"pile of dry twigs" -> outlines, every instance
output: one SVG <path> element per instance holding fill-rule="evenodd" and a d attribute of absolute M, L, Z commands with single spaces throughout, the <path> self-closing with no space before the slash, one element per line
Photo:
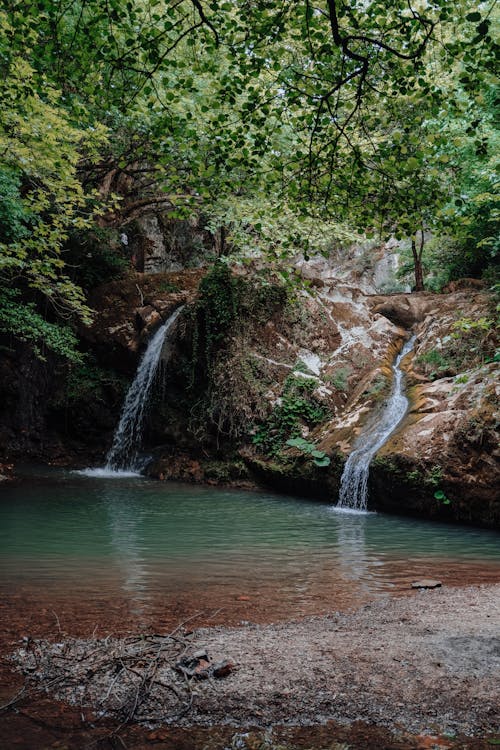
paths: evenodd
<path fill-rule="evenodd" d="M 203 690 L 216 689 L 216 680 L 226 677 L 234 668 L 234 664 L 228 659 L 213 663 L 204 649 L 194 648 L 191 631 L 185 631 L 179 626 L 168 634 L 139 635 L 120 639 L 110 637 L 85 639 L 68 638 L 59 642 L 25 639 L 22 647 L 15 652 L 13 659 L 26 678 L 25 690 L 37 689 L 49 692 L 57 698 L 89 709 L 94 720 L 112 716 L 121 722 L 120 727 L 132 722 L 153 725 L 175 723 L 191 709 L 197 693 Z"/>

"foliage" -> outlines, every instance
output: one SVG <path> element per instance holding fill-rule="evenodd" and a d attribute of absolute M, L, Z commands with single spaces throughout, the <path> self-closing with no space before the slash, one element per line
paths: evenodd
<path fill-rule="evenodd" d="M 200 282 L 198 299 L 188 309 L 190 338 L 185 367 L 189 397 L 192 401 L 190 428 L 200 441 L 215 436 L 217 440 L 226 437 L 238 439 L 247 434 L 255 421 L 265 417 L 267 406 L 264 394 L 270 384 L 268 374 L 263 362 L 248 353 L 249 339 L 254 333 L 256 325 L 262 325 L 286 304 L 287 294 L 284 287 L 264 279 L 248 279 L 233 275 L 228 265 L 219 259 Z"/>
<path fill-rule="evenodd" d="M 450 354 L 446 353 L 439 349 L 434 349 L 423 353 L 416 357 L 416 364 L 420 366 L 432 381 L 441 377 L 442 377 L 455 369 L 453 361 Z"/>
<path fill-rule="evenodd" d="M 295 208 L 273 195 L 273 203 L 264 195 L 240 197 L 237 202 L 230 196 L 210 204 L 210 218 L 207 223 L 207 228 L 214 235 L 223 228 L 225 232 L 225 254 L 231 259 L 243 259 L 249 261 L 253 258 L 263 256 L 272 261 L 283 261 L 293 254 L 301 252 L 307 261 L 311 255 L 319 253 L 329 255 L 334 248 L 351 243 L 360 237 L 345 224 L 299 214 Z"/>
<path fill-rule="evenodd" d="M 437 488 L 442 481 L 443 473 L 442 467 L 436 464 L 424 472 L 419 469 L 414 469 L 406 473 L 405 478 L 408 481 L 417 486 L 423 486 L 430 488 Z"/>
<path fill-rule="evenodd" d="M 451 502 L 449 498 L 448 498 L 443 490 L 437 490 L 434 494 L 434 498 L 444 505 L 449 505 Z"/>
<path fill-rule="evenodd" d="M 351 369 L 348 367 L 338 367 L 333 373 L 329 375 L 328 380 L 337 390 L 344 391 L 348 391 L 348 379 L 351 373 Z"/>
<path fill-rule="evenodd" d="M 241 282 L 233 276 L 230 269 L 225 263 L 218 261 L 200 283 L 198 299 L 189 311 L 193 326 L 192 348 L 191 363 L 192 361 L 191 388 L 197 379 L 197 369 L 205 375 L 210 371 L 215 351 L 225 341 L 230 327 L 237 316 L 239 305 L 239 289 Z M 203 346 L 203 358 L 200 358 L 200 345 Z"/>
<path fill-rule="evenodd" d="M 109 393 L 117 394 L 117 399 L 121 401 L 125 394 L 128 384 L 127 380 L 113 371 L 98 365 L 92 358 L 87 355 L 78 362 L 71 368 L 67 376 L 64 394 L 59 405 L 72 406 L 90 399 L 94 402 L 105 404 L 109 403 Z"/>
<path fill-rule="evenodd" d="M 79 285 L 86 293 L 103 283 L 122 274 L 129 265 L 130 261 L 126 253 L 116 237 L 117 232 L 109 228 L 102 228 L 97 226 L 85 231 L 70 232 L 64 251 L 64 257 L 68 274 L 74 283 Z"/>
<path fill-rule="evenodd" d="M 310 378 L 291 375 L 285 381 L 281 397 L 266 420 L 258 426 L 252 441 L 257 448 L 269 456 L 278 457 L 287 440 L 300 437 L 302 425 L 313 426 L 323 421 L 327 415 L 327 410 L 314 396 L 316 382 Z"/>
<path fill-rule="evenodd" d="M 197 381 L 204 379 L 210 372 L 214 358 L 219 348 L 225 345 L 229 337 L 244 329 L 248 324 L 263 323 L 286 304 L 287 292 L 284 286 L 257 277 L 254 281 L 248 281 L 241 277 L 235 276 L 226 262 L 218 260 L 199 284 L 199 296 L 189 312 L 193 324 L 191 388 Z"/>
<path fill-rule="evenodd" d="M 0 81 L 0 97 L 3 103 L 3 117 L 0 125 L 1 183 L 6 189 L 8 199 L 0 216 L 0 277 L 5 281 L 24 279 L 30 288 L 44 295 L 61 315 L 77 314 L 85 321 L 90 321 L 90 311 L 85 304 L 83 293 L 64 272 L 63 246 L 70 230 L 87 228 L 93 224 L 91 204 L 97 199 L 95 194 L 86 194 L 76 172 L 82 152 L 92 153 L 104 143 L 106 130 L 99 124 L 88 130 L 74 126 L 61 106 L 61 93 L 46 80 L 40 81 L 36 70 L 26 61 L 25 56 L 30 53 L 28 36 L 24 52 L 8 49 L 9 39 L 14 31 L 5 11 L 0 11 L 0 55 L 4 69 L 8 74 Z"/>
<path fill-rule="evenodd" d="M 449 334 L 443 337 L 436 348 L 420 354 L 416 357 L 415 362 L 424 373 L 432 380 L 459 374 L 466 370 L 488 362 L 497 361 L 498 345 L 498 325 L 493 318 L 482 317 L 476 319 L 466 318 L 459 318 L 451 325 Z"/>
<path fill-rule="evenodd" d="M 21 303 L 17 290 L 11 289 L 4 289 L 0 294 L 0 328 L 2 332 L 32 345 L 36 356 L 40 359 L 45 359 L 48 350 L 71 362 L 78 363 L 82 362 L 83 356 L 78 350 L 78 340 L 70 327 L 47 321 L 37 310 L 34 303 Z"/>
<path fill-rule="evenodd" d="M 312 458 L 315 465 L 319 467 L 327 467 L 330 463 L 330 459 L 325 452 L 317 449 L 314 444 L 307 441 L 301 437 L 293 438 L 286 441 L 286 446 L 297 448 L 302 453 Z"/>
<path fill-rule="evenodd" d="M 364 390 L 363 395 L 368 398 L 372 398 L 373 397 L 378 398 L 382 396 L 387 390 L 389 384 L 386 376 L 381 373 L 377 373 L 375 377 L 368 387 Z"/>
<path fill-rule="evenodd" d="M 175 283 L 169 280 L 161 281 L 158 286 L 159 290 L 163 292 L 170 293 L 180 292 L 180 287 Z"/>
<path fill-rule="evenodd" d="M 267 410 L 265 391 L 270 385 L 267 373 L 262 366 L 262 362 L 247 354 L 245 338 L 234 337 L 225 349 L 219 352 L 212 364 L 205 383 L 197 400 L 190 408 L 190 429 L 199 441 L 206 441 L 215 436 L 217 446 L 224 437 L 236 441 L 248 435 L 255 421 L 264 418 Z"/>
<path fill-rule="evenodd" d="M 351 3 L 329 0 L 315 8 L 308 2 L 199 2 L 195 0 L 161 3 L 156 0 L 7 0 L 0 12 L 0 89 L 3 113 L 0 129 L 0 188 L 5 199 L 0 208 L 0 276 L 5 284 L 16 284 L 29 304 L 43 294 L 62 320 L 76 316 L 88 323 L 91 315 L 78 282 L 90 287 L 102 266 L 106 273 L 114 268 L 114 253 L 87 258 L 75 253 L 81 272 L 68 271 L 67 243 L 99 222 L 125 226 L 145 207 L 179 218 L 203 211 L 213 237 L 226 233 L 227 251 L 250 256 L 264 252 L 274 263 L 300 251 L 307 256 L 353 238 L 353 228 L 378 234 L 410 237 L 418 289 L 423 285 L 424 236 L 427 231 L 447 235 L 474 274 L 488 269 L 496 258 L 495 168 L 494 25 L 499 15 L 494 3 L 457 0 L 452 9 L 446 0 L 413 5 L 404 0 Z M 206 320 L 209 345 L 214 351 L 235 318 L 229 288 L 219 315 Z M 116 184 L 126 199 L 119 206 L 112 195 Z"/>

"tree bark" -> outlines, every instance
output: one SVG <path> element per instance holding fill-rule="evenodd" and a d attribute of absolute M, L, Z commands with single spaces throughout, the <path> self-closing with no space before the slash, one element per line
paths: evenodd
<path fill-rule="evenodd" d="M 424 233 L 422 230 L 419 246 L 418 248 L 417 245 L 416 236 L 412 238 L 411 243 L 412 253 L 414 265 L 415 287 L 415 291 L 419 292 L 424 290 L 422 259 L 424 244 Z"/>

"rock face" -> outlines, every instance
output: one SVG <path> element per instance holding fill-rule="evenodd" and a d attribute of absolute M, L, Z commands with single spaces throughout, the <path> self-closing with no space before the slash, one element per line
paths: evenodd
<path fill-rule="evenodd" d="M 491 297 L 481 289 L 469 288 L 446 294 L 411 294 L 371 295 L 332 276 L 329 269 L 315 261 L 309 266 L 302 264 L 301 273 L 311 281 L 311 290 L 286 301 L 283 288 L 272 284 L 256 285 L 251 270 L 237 269 L 233 279 L 240 298 L 228 302 L 223 287 L 211 291 L 213 308 L 201 318 L 199 283 L 208 271 L 203 269 L 147 274 L 132 272 L 95 290 L 89 302 L 98 313 L 94 324 L 80 333 L 85 346 L 104 375 L 97 391 L 90 372 L 76 383 L 73 408 L 53 397 L 58 382 L 41 363 L 25 362 L 30 371 L 41 367 L 36 388 L 16 384 L 15 360 L 2 362 L 3 415 L 0 419 L 0 440 L 5 456 L 27 451 L 42 456 L 63 453 L 73 441 L 84 453 L 89 440 L 101 458 L 109 447 L 126 387 L 136 369 L 139 356 L 151 334 L 182 304 L 187 305 L 166 375 L 156 391 L 145 436 L 155 460 L 149 472 L 157 478 L 244 484 L 252 478 L 284 491 L 336 502 L 343 463 L 366 424 L 376 420 L 391 387 L 391 363 L 410 333 L 416 336 L 414 351 L 403 360 L 410 406 L 404 421 L 379 451 L 370 468 L 370 505 L 382 510 L 500 527 L 498 424 L 500 390 Z M 287 438 L 300 434 L 310 444 L 308 452 L 286 444 Z M 43 393 L 43 403 L 51 404 L 48 416 L 27 397 Z M 228 315 L 231 319 L 222 333 L 206 326 Z M 16 430 L 21 419 L 29 424 L 30 436 Z M 331 461 L 315 463 L 311 450 Z"/>
<path fill-rule="evenodd" d="M 459 292 L 447 295 L 429 294 L 403 294 L 365 297 L 349 287 L 321 288 L 317 302 L 324 305 L 341 336 L 338 347 L 325 358 L 317 374 L 323 383 L 318 388 L 331 388 L 325 381 L 328 376 L 335 382 L 335 373 L 347 374 L 342 395 L 331 404 L 331 417 L 312 431 L 307 437 L 332 458 L 331 467 L 321 476 L 304 462 L 300 467 L 255 459 L 252 467 L 263 478 L 278 488 L 306 492 L 308 483 L 313 495 L 336 499 L 342 458 L 349 454 L 366 421 L 376 419 L 377 409 L 385 396 L 391 374 L 388 366 L 409 329 L 416 334 L 415 350 L 401 363 L 406 372 L 410 408 L 402 424 L 379 451 L 370 471 L 370 506 L 386 511 L 427 516 L 433 518 L 500 527 L 500 454 L 498 443 L 500 388 L 497 363 L 492 360 L 496 341 L 491 315 L 493 300 L 483 292 Z M 366 364 L 366 369 L 358 367 L 361 360 Z M 486 321 L 482 327 L 474 321 Z"/>
<path fill-rule="evenodd" d="M 402 426 L 379 451 L 373 471 L 373 481 L 378 507 L 389 510 L 398 510 L 401 506 L 410 512 L 500 527 L 500 454 L 498 443 L 500 388 L 497 362 L 485 362 L 494 351 L 494 330 L 471 328 L 463 330 L 456 326 L 457 317 L 469 321 L 488 320 L 492 302 L 485 293 L 456 293 L 439 296 L 436 302 L 438 309 L 429 313 L 416 327 L 418 337 L 413 358 L 407 363 L 410 403 L 410 410 Z"/>
<path fill-rule="evenodd" d="M 457 328 L 457 320 L 490 320 L 491 298 L 483 291 L 471 290 L 442 295 L 427 293 L 417 294 L 367 295 L 355 287 L 322 276 L 313 293 L 304 293 L 296 303 L 283 308 L 255 308 L 244 324 L 232 326 L 211 366 L 210 379 L 203 382 L 204 393 L 185 390 L 191 343 L 182 344 L 171 367 L 173 371 L 151 425 L 153 444 L 163 444 L 151 469 L 152 476 L 182 480 L 244 483 L 249 479 L 240 457 L 256 480 L 288 492 L 306 494 L 336 503 L 343 462 L 367 422 L 375 420 L 391 386 L 391 363 L 410 331 L 416 335 L 415 350 L 403 362 L 410 405 L 407 417 L 378 453 L 370 468 L 370 505 L 383 510 L 500 527 L 498 427 L 498 364 L 486 361 L 493 345 L 492 334 L 479 328 Z M 193 299 L 202 272 L 131 278 L 126 289 L 118 281 L 98 291 L 99 320 L 87 336 L 100 351 L 122 352 L 125 369 L 137 361 L 137 352 L 152 330 L 179 304 Z M 296 448 L 286 446 L 279 419 L 289 402 L 290 383 L 307 383 L 307 397 L 322 416 L 315 421 L 300 417 L 301 434 L 331 459 L 329 467 L 318 467 Z M 196 414 L 192 402 L 202 403 L 204 397 L 209 404 L 203 421 Z M 234 458 L 234 448 L 240 446 L 240 455 Z M 193 334 L 185 330 L 186 343 Z M 161 283 L 170 292 L 160 292 Z"/>
<path fill-rule="evenodd" d="M 154 330 L 180 305 L 194 298 L 198 284 L 205 271 L 199 270 L 154 274 L 128 273 L 126 277 L 108 283 L 96 289 L 89 298 L 90 305 L 97 313 L 94 323 L 88 328 L 82 329 L 81 334 L 85 341 L 99 351 L 99 360 L 105 362 L 122 363 L 123 371 L 134 372 L 137 364 L 137 353 Z"/>

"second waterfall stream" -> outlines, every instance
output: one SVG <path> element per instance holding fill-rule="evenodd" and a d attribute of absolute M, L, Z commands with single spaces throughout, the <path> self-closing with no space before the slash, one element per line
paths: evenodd
<path fill-rule="evenodd" d="M 143 463 L 140 453 L 144 420 L 150 392 L 165 344 L 183 307 L 176 310 L 151 338 L 140 362 L 134 379 L 126 395 L 118 426 L 115 432 L 111 448 L 107 456 L 105 470 L 109 472 L 139 472 L 143 467 Z"/>
<path fill-rule="evenodd" d="M 400 423 L 405 415 L 408 407 L 408 400 L 404 392 L 403 373 L 400 368 L 401 361 L 414 347 L 415 335 L 404 344 L 392 367 L 393 373 L 393 381 L 391 393 L 384 408 L 377 421 L 357 438 L 354 449 L 347 458 L 342 475 L 337 508 L 360 510 L 366 510 L 368 498 L 368 480 L 370 463 L 378 451 L 384 444 Z"/>

